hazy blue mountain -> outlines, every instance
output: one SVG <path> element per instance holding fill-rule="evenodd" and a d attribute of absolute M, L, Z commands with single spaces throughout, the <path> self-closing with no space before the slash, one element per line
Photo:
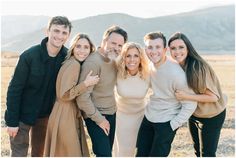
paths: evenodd
<path fill-rule="evenodd" d="M 129 41 L 139 42 L 137 43 L 143 44 L 143 37 L 146 33 L 157 30 L 161 31 L 166 35 L 167 39 L 175 32 L 179 31 L 185 33 L 190 39 L 196 49 L 205 52 L 210 52 L 214 54 L 221 52 L 229 51 L 234 52 L 235 44 L 235 8 L 233 4 L 229 6 L 225 6 L 209 8 L 190 12 L 167 16 L 158 17 L 152 18 L 140 18 L 118 13 L 108 14 L 89 17 L 82 19 L 72 21 L 73 27 L 71 37 L 72 38 L 76 33 L 81 32 L 86 33 L 89 35 L 96 45 L 100 44 L 103 33 L 108 27 L 115 24 L 120 26 L 126 29 L 129 35 Z M 22 34 L 18 34 L 4 42 L 2 40 L 2 51 L 15 51 L 20 52 L 30 46 L 39 43 L 44 36 L 44 31 L 42 28 L 31 32 Z M 18 19 L 17 15 L 15 18 Z M 2 34 L 2 38 L 4 38 Z"/>
<path fill-rule="evenodd" d="M 29 33 L 40 29 L 46 26 L 48 22 L 49 18 L 50 17 L 44 16 L 29 16 L 25 15 L 13 16 L 8 15 L 10 16 L 2 16 L 1 19 L 1 32 L 2 40 L 4 41 L 18 35 Z"/>

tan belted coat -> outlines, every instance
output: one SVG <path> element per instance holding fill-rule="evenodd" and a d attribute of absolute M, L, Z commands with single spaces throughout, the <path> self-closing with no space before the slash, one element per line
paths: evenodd
<path fill-rule="evenodd" d="M 79 157 L 83 156 L 90 157 L 88 147 L 86 140 L 83 122 L 80 111 L 75 101 L 75 98 L 86 90 L 86 87 L 84 83 L 78 84 L 78 80 L 80 71 L 80 64 L 73 56 L 63 64 L 58 74 L 56 84 L 56 89 L 57 99 L 55 103 L 51 114 L 49 118 L 46 136 L 44 151 L 44 156 L 51 157 L 56 157 L 60 156 L 67 157 Z"/>

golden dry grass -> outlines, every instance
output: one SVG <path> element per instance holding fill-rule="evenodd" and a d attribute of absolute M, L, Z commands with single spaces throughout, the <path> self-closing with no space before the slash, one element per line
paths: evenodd
<path fill-rule="evenodd" d="M 228 97 L 228 107 L 226 120 L 222 132 L 217 153 L 218 156 L 231 157 L 235 156 L 235 138 L 234 134 L 235 130 L 235 110 L 234 112 L 235 100 L 235 59 L 234 55 L 216 55 L 212 56 L 203 56 L 209 63 L 215 71 L 221 83 L 222 88 L 224 93 L 226 93 Z M 8 56 L 2 56 L 1 65 L 2 63 L 1 70 L 1 128 L 1 156 L 10 156 L 10 150 L 9 139 L 6 133 L 6 131 L 3 117 L 6 106 L 6 93 L 9 82 L 14 70 L 14 66 L 18 58 L 12 58 Z M 178 130 L 174 141 L 172 146 L 172 150 L 169 156 L 177 157 L 194 156 L 193 149 L 191 144 L 191 140 L 186 126 Z M 91 143 L 89 139 L 90 148 L 91 150 Z"/>

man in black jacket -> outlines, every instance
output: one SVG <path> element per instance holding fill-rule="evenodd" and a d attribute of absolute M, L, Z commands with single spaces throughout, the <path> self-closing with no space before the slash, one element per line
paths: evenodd
<path fill-rule="evenodd" d="M 41 44 L 33 46 L 25 51 L 21 54 L 12 79 L 9 85 L 7 95 L 7 109 L 5 113 L 5 119 L 7 127 L 7 131 L 10 137 L 10 143 L 12 152 L 11 156 L 20 156 L 22 157 L 27 156 L 29 143 L 29 132 L 31 129 L 31 145 L 32 147 L 31 156 L 35 156 L 39 157 L 43 156 L 43 152 L 46 130 L 48 119 L 54 103 L 56 95 L 56 90 L 55 88 L 57 75 L 63 61 L 67 53 L 67 48 L 63 46 L 69 37 L 71 30 L 71 22 L 65 17 L 57 16 L 52 18 L 49 22 L 47 30 L 47 37 L 42 40 Z"/>

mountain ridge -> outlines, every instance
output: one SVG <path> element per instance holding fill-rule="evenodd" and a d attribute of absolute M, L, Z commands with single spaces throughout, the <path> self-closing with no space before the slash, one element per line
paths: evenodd
<path fill-rule="evenodd" d="M 129 35 L 129 41 L 137 42 L 143 45 L 143 37 L 146 33 L 154 31 L 161 31 L 165 34 L 167 39 L 175 32 L 182 32 L 187 35 L 197 50 L 202 50 L 214 52 L 215 51 L 230 51 L 234 52 L 235 46 L 235 12 L 234 5 L 227 6 L 223 6 L 197 10 L 194 11 L 164 16 L 148 18 L 142 18 L 122 13 L 114 13 L 91 16 L 77 20 L 73 20 L 72 23 L 73 27 L 70 39 L 79 32 L 87 33 L 89 35 L 96 45 L 100 44 L 103 33 L 109 26 L 116 24 L 126 29 Z M 39 43 L 44 36 L 44 29 L 46 26 L 46 24 L 44 28 L 40 28 L 31 32 L 15 36 L 7 40 L 2 41 L 2 51 L 12 51 L 21 52 L 28 47 L 33 45 Z M 65 45 L 68 46 L 69 42 Z M 4 40 L 3 33 L 2 35 L 2 36 Z"/>

